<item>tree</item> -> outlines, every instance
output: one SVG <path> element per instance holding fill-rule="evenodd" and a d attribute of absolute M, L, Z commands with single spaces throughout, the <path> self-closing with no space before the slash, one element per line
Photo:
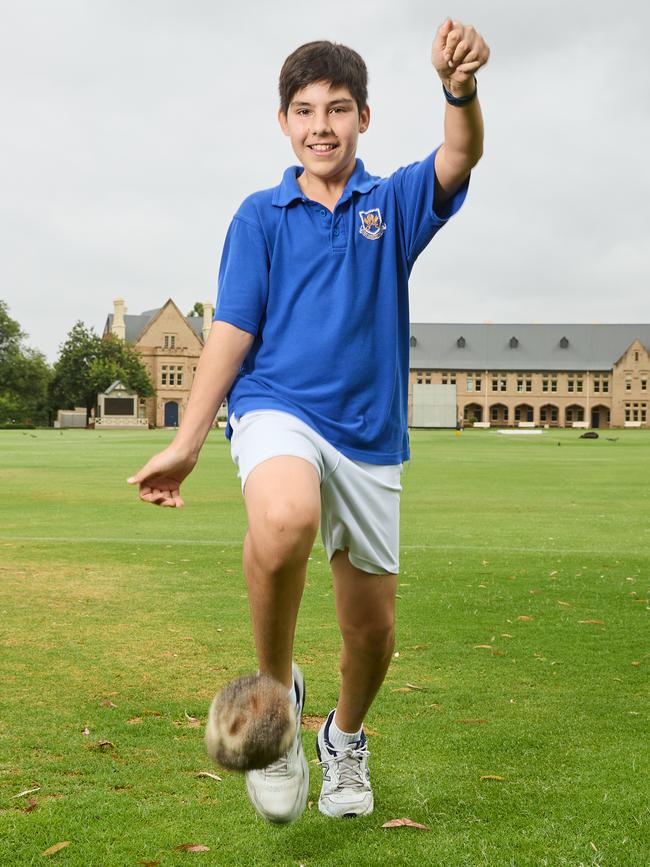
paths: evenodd
<path fill-rule="evenodd" d="M 202 317 L 204 312 L 204 305 L 200 302 L 195 302 L 192 308 L 186 316 L 193 317 Z"/>
<path fill-rule="evenodd" d="M 59 357 L 55 365 L 51 388 L 51 393 L 54 403 L 61 408 L 82 405 L 86 408 L 87 422 L 96 403 L 98 393 L 105 391 L 111 383 L 118 379 L 130 390 L 142 397 L 154 396 L 154 388 L 148 373 L 137 352 L 128 344 L 111 334 L 102 338 L 91 328 L 87 328 L 83 322 L 77 321 L 61 347 Z"/>
<path fill-rule="evenodd" d="M 51 372 L 42 353 L 24 345 L 25 335 L 18 323 L 10 317 L 7 303 L 0 299 L 0 424 L 46 424 L 48 415 L 47 390 Z"/>

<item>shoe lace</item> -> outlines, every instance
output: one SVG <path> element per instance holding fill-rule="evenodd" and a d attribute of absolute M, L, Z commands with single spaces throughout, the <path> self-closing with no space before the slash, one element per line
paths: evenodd
<path fill-rule="evenodd" d="M 330 755 L 327 761 L 321 761 L 319 764 L 326 770 L 328 765 L 334 763 L 338 774 L 339 787 L 353 789 L 361 789 L 366 787 L 367 781 L 362 769 L 362 760 L 367 758 L 371 755 L 366 746 L 362 747 L 350 747 L 342 751 L 338 751 L 336 755 Z"/>
<path fill-rule="evenodd" d="M 268 776 L 282 777 L 288 775 L 289 751 L 288 751 L 282 755 L 274 762 L 269 765 L 264 769 L 264 773 Z"/>

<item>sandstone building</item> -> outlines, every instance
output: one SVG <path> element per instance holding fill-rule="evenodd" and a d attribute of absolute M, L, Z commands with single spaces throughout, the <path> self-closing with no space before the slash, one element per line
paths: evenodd
<path fill-rule="evenodd" d="M 156 390 L 154 398 L 139 398 L 138 416 L 148 421 L 149 425 L 159 427 L 177 427 L 186 406 L 199 357 L 210 330 L 214 309 L 211 303 L 204 303 L 203 316 L 185 316 L 170 298 L 162 307 L 134 315 L 128 314 L 123 299 L 116 299 L 114 303 L 114 311 L 107 318 L 103 334 L 111 333 L 133 345 L 141 356 Z"/>
<path fill-rule="evenodd" d="M 650 427 L 650 325 L 606 324 L 487 324 L 411 324 L 409 421 L 413 421 L 413 395 L 420 393 L 423 385 L 455 386 L 457 416 L 469 424 L 477 423 L 482 426 L 619 427 Z"/>

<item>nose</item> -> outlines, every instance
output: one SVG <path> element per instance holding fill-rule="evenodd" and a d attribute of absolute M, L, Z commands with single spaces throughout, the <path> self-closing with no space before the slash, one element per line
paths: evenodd
<path fill-rule="evenodd" d="M 312 134 L 317 135 L 324 135 L 330 133 L 329 114 L 324 110 L 323 112 L 315 112 L 312 119 L 311 130 Z"/>

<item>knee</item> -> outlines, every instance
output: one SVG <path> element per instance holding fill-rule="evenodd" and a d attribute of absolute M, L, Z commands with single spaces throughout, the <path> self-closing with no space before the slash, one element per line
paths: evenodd
<path fill-rule="evenodd" d="M 308 557 L 318 529 L 320 515 L 319 510 L 310 504 L 279 499 L 268 506 L 264 514 L 264 519 L 261 526 L 252 529 L 253 544 L 271 571 L 279 571 L 286 565 L 292 564 L 297 560 Z"/>
<path fill-rule="evenodd" d="M 385 616 L 373 622 L 358 622 L 341 627 L 344 642 L 347 648 L 357 654 L 379 658 L 384 658 L 391 655 L 395 644 L 395 620 L 393 612 L 387 612 Z"/>

